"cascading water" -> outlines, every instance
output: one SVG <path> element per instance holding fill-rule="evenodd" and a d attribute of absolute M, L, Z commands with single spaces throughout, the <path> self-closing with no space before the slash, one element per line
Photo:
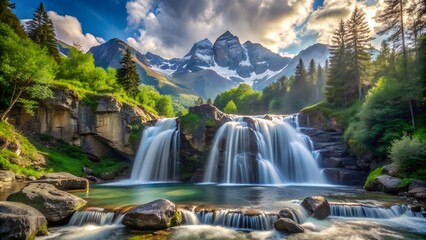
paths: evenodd
<path fill-rule="evenodd" d="M 331 216 L 342 217 L 367 218 L 379 218 L 388 219 L 402 216 L 413 217 L 422 217 L 421 213 L 417 213 L 413 212 L 410 208 L 404 205 L 395 205 L 389 208 L 379 207 L 375 207 L 359 205 L 332 204 L 330 206 Z"/>
<path fill-rule="evenodd" d="M 154 126 L 146 127 L 143 132 L 140 144 L 135 159 L 131 175 L 131 180 L 144 182 L 155 181 L 173 181 L 177 179 L 178 167 L 177 163 L 179 147 L 179 130 L 176 122 L 176 118 L 167 118 L 165 119 L 160 119 Z"/>
<path fill-rule="evenodd" d="M 313 145 L 308 136 L 300 134 L 289 124 L 287 119 L 275 118 L 268 120 L 257 117 L 238 117 L 220 127 L 214 139 L 205 173 L 204 182 L 216 182 L 233 184 L 250 183 L 270 184 L 293 183 L 313 183 L 318 184 L 325 183 L 325 179 L 321 173 L 317 163 L 312 154 L 313 149 Z M 294 122 L 292 125 L 297 126 Z"/>
<path fill-rule="evenodd" d="M 125 215 L 119 214 L 117 214 L 113 212 L 93 211 L 76 211 L 72 216 L 68 224 L 68 225 L 75 226 L 81 226 L 89 223 L 99 225 L 99 226 L 115 224 L 120 224 L 124 216 Z"/>

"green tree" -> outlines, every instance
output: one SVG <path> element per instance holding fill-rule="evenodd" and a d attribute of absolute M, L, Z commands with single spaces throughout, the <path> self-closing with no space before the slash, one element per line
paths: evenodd
<path fill-rule="evenodd" d="M 172 117 L 174 116 L 174 111 L 172 105 L 172 100 L 170 96 L 162 96 L 158 101 L 156 104 L 156 109 L 157 111 L 161 116 Z"/>
<path fill-rule="evenodd" d="M 376 69 L 374 74 L 376 79 L 377 79 L 382 76 L 392 77 L 391 76 L 392 69 L 390 69 L 390 65 L 391 51 L 387 42 L 388 41 L 383 40 L 381 44 L 380 54 L 377 57 L 374 65 Z"/>
<path fill-rule="evenodd" d="M 2 111 L 0 116 L 1 120 L 5 120 L 8 114 L 19 100 L 28 111 L 36 103 L 33 99 L 42 99 L 51 96 L 51 91 L 49 87 L 50 81 L 54 79 L 56 65 L 53 59 L 47 55 L 45 50 L 40 49 L 38 46 L 28 39 L 22 39 L 8 26 L 0 23 L 0 84 L 3 91 L 3 98 L 8 98 L 8 107 Z"/>
<path fill-rule="evenodd" d="M 207 101 L 207 105 L 208 104 L 212 105 L 213 104 L 211 98 L 209 97 Z"/>
<path fill-rule="evenodd" d="M 238 112 L 238 110 L 236 105 L 234 101 L 232 100 L 230 100 L 226 105 L 224 108 L 224 112 L 228 114 L 237 114 Z"/>
<path fill-rule="evenodd" d="M 308 80 L 310 84 L 311 88 L 311 96 L 312 100 L 318 99 L 317 98 L 317 91 L 316 87 L 317 81 L 317 71 L 316 64 L 314 60 L 315 59 L 311 59 L 308 69 Z"/>
<path fill-rule="evenodd" d="M 323 98 L 323 91 L 325 80 L 325 71 L 319 63 L 317 66 L 316 82 L 315 91 L 315 97 L 314 102 L 318 102 L 322 100 Z"/>
<path fill-rule="evenodd" d="M 33 19 L 28 22 L 28 32 L 31 39 L 36 43 L 42 47 L 46 47 L 50 55 L 54 57 L 57 62 L 61 61 L 60 60 L 60 55 L 58 50 L 56 37 L 54 29 L 53 24 L 46 11 L 45 11 L 43 3 L 40 3 L 40 6 L 36 10 L 34 14 Z"/>
<path fill-rule="evenodd" d="M 14 3 L 10 3 L 9 0 L 0 0 L 0 23 L 4 23 L 8 25 L 22 38 L 27 37 L 27 35 L 24 30 L 19 20 L 13 12 L 12 10 L 16 7 Z"/>
<path fill-rule="evenodd" d="M 195 102 L 195 105 L 198 106 L 203 105 L 204 104 L 204 100 L 200 95 Z"/>
<path fill-rule="evenodd" d="M 132 54 L 131 50 L 128 46 L 124 51 L 123 56 L 121 62 L 120 60 L 121 67 L 117 72 L 117 81 L 125 90 L 129 96 L 134 97 L 138 94 L 139 90 L 138 88 L 139 86 L 139 75 L 137 71 L 136 66 L 132 58 Z"/>
<path fill-rule="evenodd" d="M 369 82 L 368 75 L 368 68 L 370 60 L 370 56 L 367 51 L 370 47 L 371 38 L 369 36 L 370 31 L 366 17 L 363 11 L 356 7 L 353 12 L 351 16 L 346 23 L 347 31 L 346 39 L 349 50 L 348 53 L 348 60 L 350 61 L 351 71 L 358 88 L 358 98 L 361 99 L 363 98 L 363 86 Z"/>

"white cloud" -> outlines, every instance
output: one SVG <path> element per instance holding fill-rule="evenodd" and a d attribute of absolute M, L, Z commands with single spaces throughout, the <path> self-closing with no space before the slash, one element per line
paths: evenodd
<path fill-rule="evenodd" d="M 384 0 L 369 0 L 365 1 L 345 0 L 324 0 L 324 6 L 318 9 L 311 14 L 306 25 L 306 30 L 318 33 L 318 37 L 317 41 L 328 44 L 331 40 L 333 32 L 337 27 L 341 18 L 345 21 L 349 18 L 356 6 L 361 9 L 366 13 L 366 19 L 371 30 L 370 35 L 375 36 L 382 24 L 377 21 L 376 16 L 384 6 Z"/>
<path fill-rule="evenodd" d="M 55 29 L 56 37 L 61 40 L 71 45 L 75 42 L 79 42 L 82 45 L 83 51 L 88 51 L 91 47 L 99 45 L 106 41 L 100 37 L 96 37 L 89 33 L 84 34 L 82 30 L 81 24 L 76 17 L 71 16 L 67 15 L 64 16 L 60 15 L 53 11 L 49 11 L 48 14 L 53 23 Z"/>
<path fill-rule="evenodd" d="M 302 25 L 312 11 L 313 0 L 263 0 L 259 1 L 225 0 L 182 0 L 178 1 L 170 0 L 134 0 L 127 3 L 126 7 L 128 15 L 127 20 L 129 29 L 136 29 L 136 35 L 127 39 L 128 43 L 142 52 L 150 51 L 165 57 L 182 57 L 191 47 L 193 43 L 207 37 L 213 41 L 227 30 L 239 37 L 241 42 L 247 41 L 258 42 L 276 52 L 281 48 L 298 43 L 296 26 Z"/>

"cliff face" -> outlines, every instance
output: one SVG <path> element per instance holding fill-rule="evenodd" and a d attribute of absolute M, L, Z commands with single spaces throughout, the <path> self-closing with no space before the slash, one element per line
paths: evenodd
<path fill-rule="evenodd" d="M 71 92 L 56 91 L 52 98 L 42 101 L 34 116 L 20 121 L 21 127 L 36 133 L 49 135 L 57 139 L 61 139 L 70 144 L 79 145 L 92 159 L 97 159 L 104 155 L 113 151 L 118 153 L 127 158 L 131 158 L 135 154 L 135 150 L 132 145 L 129 139 L 132 132 L 132 125 L 155 119 L 157 116 L 147 112 L 143 109 L 126 104 L 122 104 L 112 97 L 107 96 L 95 97 L 89 103 L 81 101 Z"/>

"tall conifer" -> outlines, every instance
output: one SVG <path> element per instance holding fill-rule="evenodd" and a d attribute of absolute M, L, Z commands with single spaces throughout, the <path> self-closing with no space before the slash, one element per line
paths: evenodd
<path fill-rule="evenodd" d="M 121 68 L 117 70 L 117 82 L 121 85 L 122 85 L 125 90 L 129 96 L 134 97 L 139 93 L 139 75 L 137 71 L 136 66 L 132 58 L 132 54 L 131 50 L 128 46 L 124 51 L 122 59 L 120 63 L 122 67 Z"/>

